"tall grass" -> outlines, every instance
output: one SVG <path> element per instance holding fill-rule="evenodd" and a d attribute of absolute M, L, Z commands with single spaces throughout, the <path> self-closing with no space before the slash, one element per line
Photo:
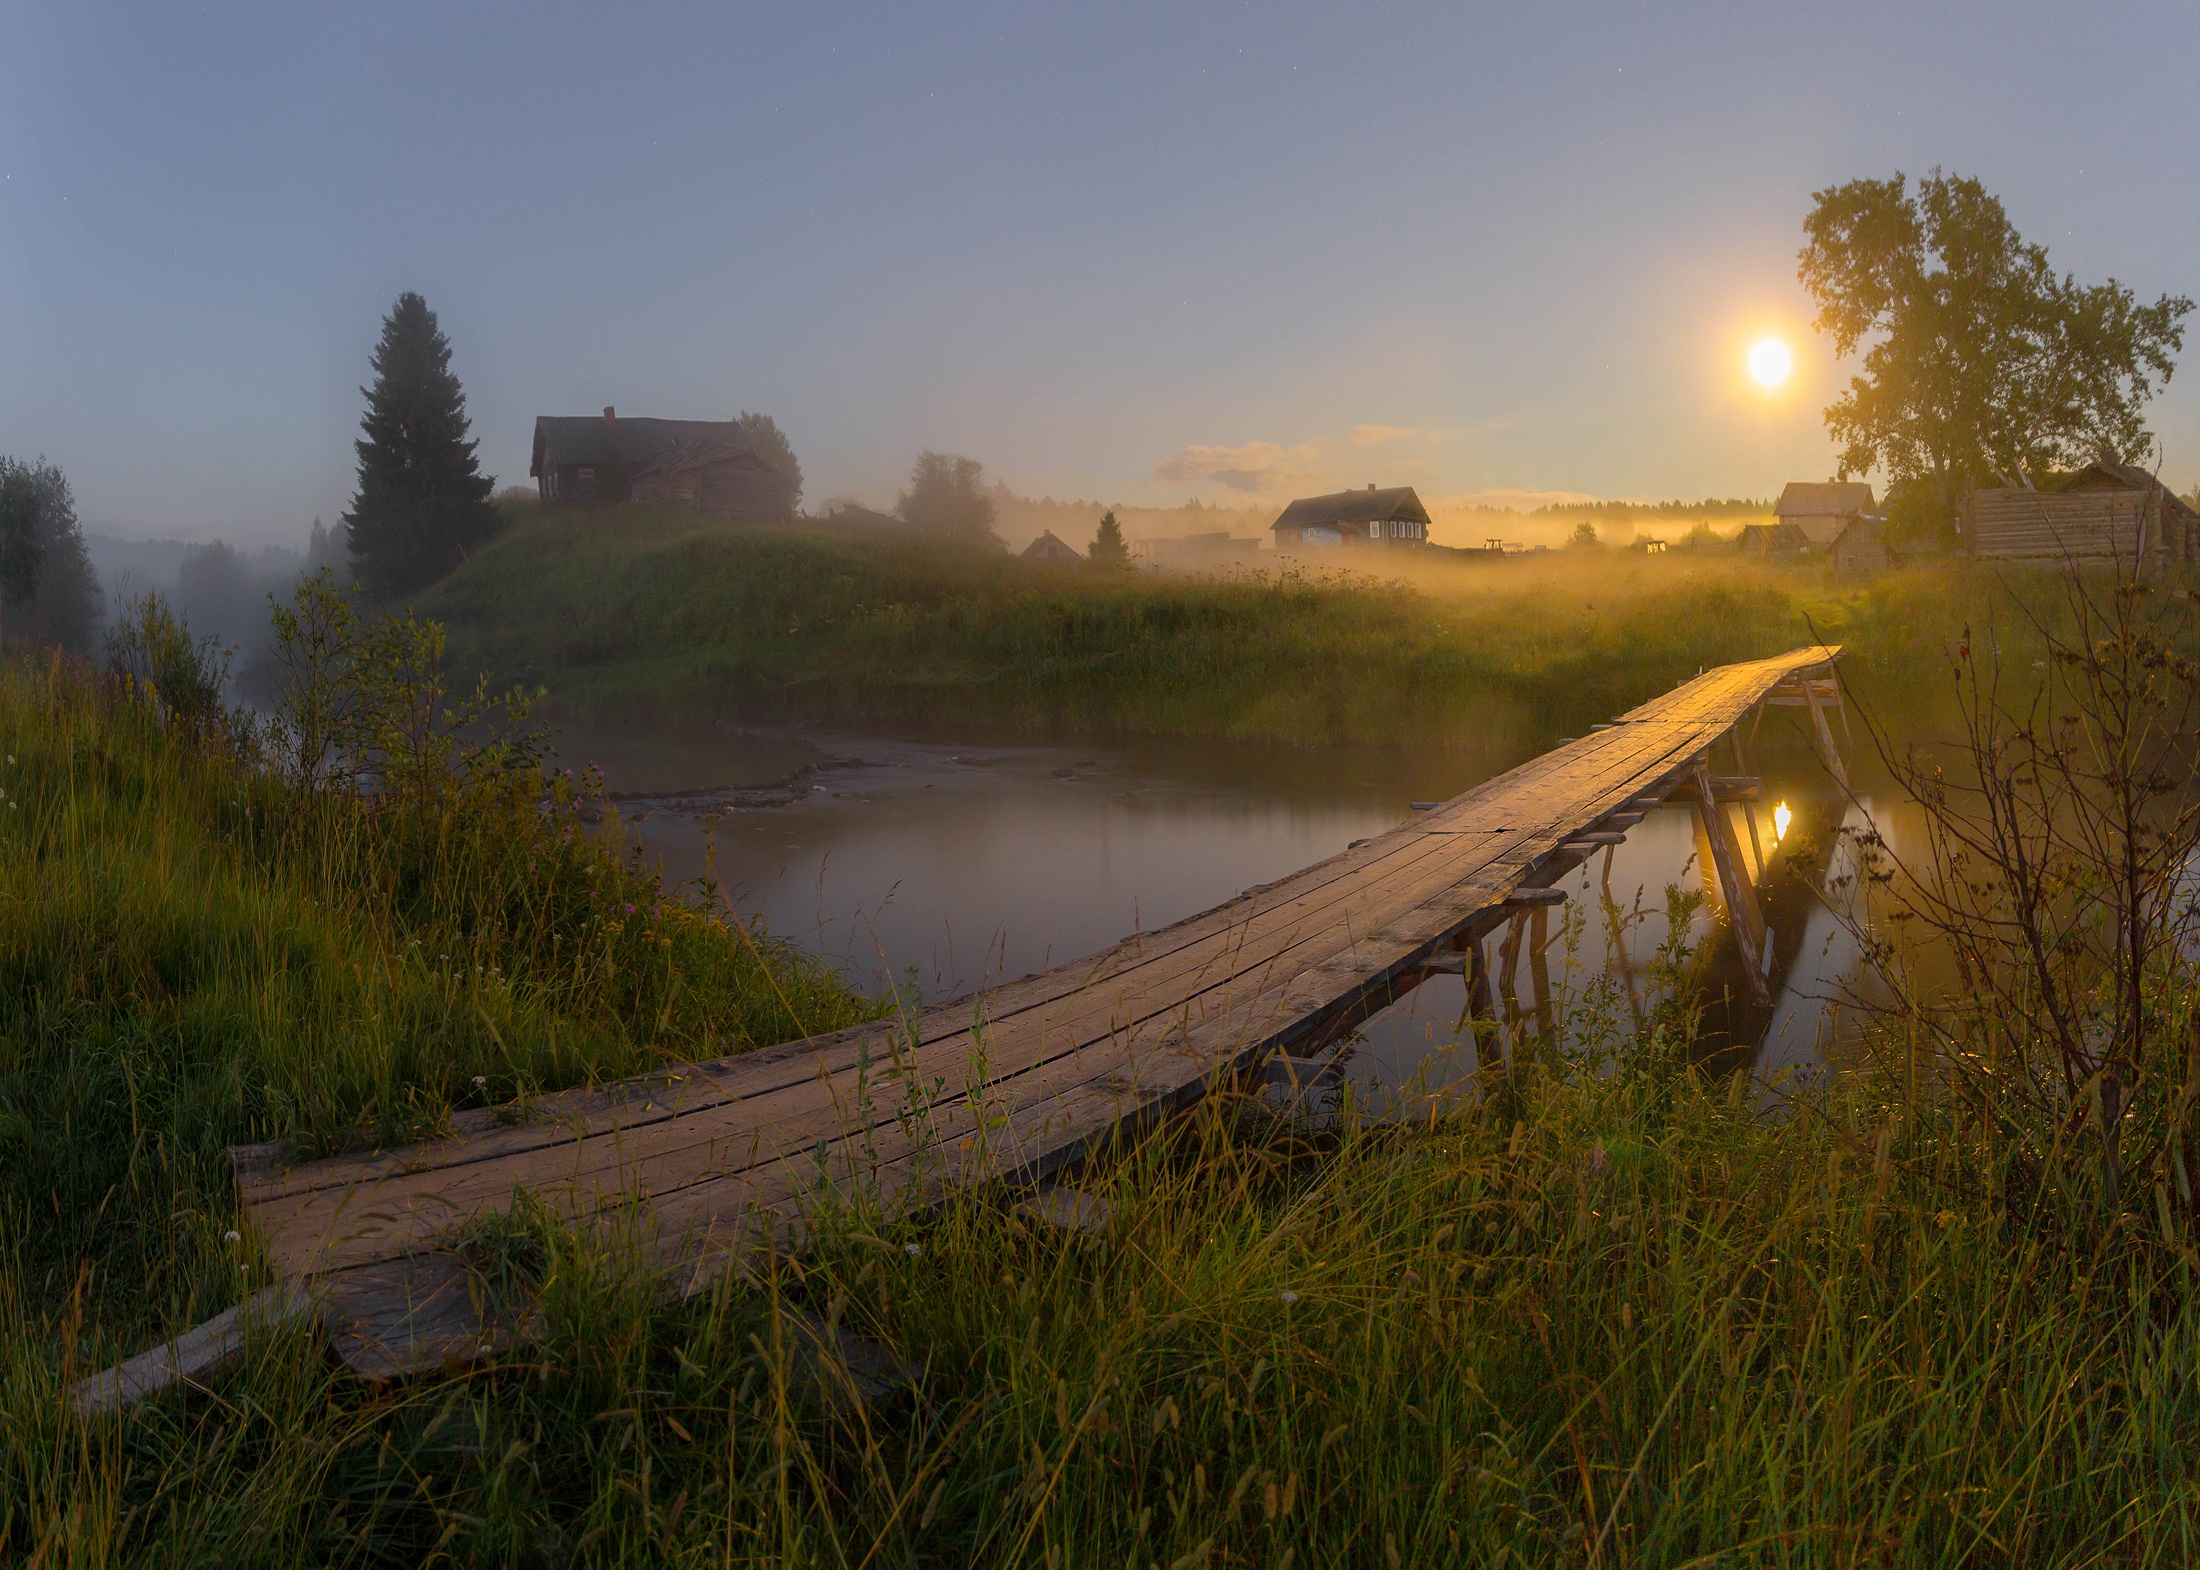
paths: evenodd
<path fill-rule="evenodd" d="M 459 663 L 515 673 L 580 711 L 912 722 L 1319 744 L 1424 742 L 1499 734 L 1518 747 L 1577 731 L 1714 664 L 1777 652 L 1840 625 L 1872 591 L 1829 592 L 1821 573 L 1730 559 L 1592 551 L 1478 567 L 1397 565 L 1384 575 L 1275 571 L 1258 580 L 1187 579 L 1060 569 L 917 537 L 719 525 L 648 508 L 581 514 L 521 510 L 507 535 L 426 597 L 423 607 L 449 626 Z"/>
<path fill-rule="evenodd" d="M 121 1422 L 82 1429 L 58 1413 L 59 1376 L 24 1335 L 9 1338 L 0 1476 L 15 1551 L 73 1563 L 900 1565 L 2187 1563 L 2194 1549 L 2200 1339 L 2191 1256 L 2138 1217 L 2077 1247 L 2037 1212 L 1956 1198 L 1990 1180 L 1962 1126 L 1856 1088 L 1769 1121 L 1737 1080 L 1714 1084 L 1651 1041 L 1617 1073 L 1544 1072 L 1452 1117 L 1311 1136 L 1222 1101 L 1087 1175 L 1116 1216 L 1104 1239 L 1057 1233 L 975 1193 L 924 1219 L 842 1218 L 800 1258 L 770 1259 L 690 1304 L 669 1305 L 609 1246 L 547 1232 L 536 1255 L 543 1336 L 499 1361 L 381 1392 L 346 1382 L 298 1332 L 268 1337 L 209 1393 L 164 1395 Z M 915 1393 L 838 1411 L 806 1396 L 789 1304 L 886 1344 L 922 1367 Z"/>
<path fill-rule="evenodd" d="M 870 1012 L 817 962 L 664 891 L 579 820 L 588 803 L 566 783 L 467 793 L 425 813 L 290 785 L 276 772 L 124 683 L 61 660 L 0 670 L 0 1229 L 18 1314 L 88 1303 L 106 1344 L 206 1316 L 236 1289 L 221 1238 L 236 1214 L 224 1147 L 278 1137 L 308 1151 L 432 1133 L 457 1109 L 831 1028 Z"/>

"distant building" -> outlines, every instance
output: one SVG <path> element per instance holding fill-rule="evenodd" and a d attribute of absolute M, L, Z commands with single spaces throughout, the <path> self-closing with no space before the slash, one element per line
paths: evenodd
<path fill-rule="evenodd" d="M 1262 553 L 1262 541 L 1256 537 L 1233 537 L 1225 530 L 1174 536 L 1143 537 L 1128 542 L 1134 563 L 1151 570 L 1196 573 L 1230 571 L 1258 567 Z"/>
<path fill-rule="evenodd" d="M 1976 490 L 1966 499 L 1963 516 L 1964 547 L 1976 559 L 2057 565 L 2068 561 L 2079 564 L 2182 565 L 2200 559 L 2200 515 L 2142 468 L 2102 459 L 2077 471 L 2065 484 L 2053 491 L 2001 488 Z"/>
<path fill-rule="evenodd" d="M 1865 576 L 1885 570 L 1896 564 L 1898 559 L 1884 542 L 1884 520 L 1879 514 L 1866 512 L 1855 516 L 1828 548 L 1833 572 L 1838 576 Z"/>
<path fill-rule="evenodd" d="M 1791 482 L 1786 485 L 1774 509 L 1777 518 L 1800 529 L 1810 547 L 1828 547 L 1856 516 L 1875 507 L 1872 489 L 1868 484 L 1851 482 Z"/>
<path fill-rule="evenodd" d="M 1809 547 L 1809 539 L 1798 525 L 1787 521 L 1771 524 L 1748 524 L 1742 528 L 1736 540 L 1736 547 L 1744 553 L 1767 558 L 1782 557 L 1800 553 Z"/>
<path fill-rule="evenodd" d="M 676 505 L 738 521 L 780 521 L 792 516 L 793 492 L 786 479 L 757 454 L 737 422 L 620 418 L 608 405 L 600 417 L 537 417 L 530 475 L 536 479 L 541 500 L 550 503 L 585 503 L 599 498 L 599 480 L 623 470 L 627 493 L 632 500 Z"/>
<path fill-rule="evenodd" d="M 1082 564 L 1087 560 L 1081 552 L 1049 531 L 1045 531 L 1020 554 L 1024 560 L 1060 564 Z"/>
<path fill-rule="evenodd" d="M 1344 546 L 1371 547 L 1418 547 L 1427 544 L 1431 519 L 1413 488 L 1378 489 L 1371 485 L 1365 491 L 1348 491 L 1292 501 L 1272 526 L 1278 550 L 1315 549 Z"/>

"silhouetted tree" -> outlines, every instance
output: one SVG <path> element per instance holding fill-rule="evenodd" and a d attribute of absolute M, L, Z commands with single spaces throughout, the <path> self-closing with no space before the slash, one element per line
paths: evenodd
<path fill-rule="evenodd" d="M 1595 523 L 1587 519 L 1582 519 L 1573 529 L 1567 542 L 1570 547 L 1579 548 L 1596 548 L 1602 545 Z"/>
<path fill-rule="evenodd" d="M 738 423 L 759 457 L 786 480 L 789 487 L 788 509 L 790 516 L 798 511 L 804 480 L 802 468 L 787 438 L 771 416 L 743 411 L 738 415 Z"/>
<path fill-rule="evenodd" d="M 2046 472 L 2104 455 L 2139 460 L 2153 445 L 2142 415 L 2156 384 L 2170 380 L 2191 300 L 2165 295 L 2147 306 L 2116 281 L 2088 287 L 2053 272 L 2044 247 L 2023 242 L 1998 201 L 1975 180 L 1944 176 L 1937 169 L 1911 194 L 1900 172 L 1889 181 L 1861 180 L 1815 193 L 1798 275 L 1819 306 L 1815 323 L 1844 358 L 1872 339 L 1848 391 L 1824 412 L 1830 434 L 1840 443 L 1842 476 L 1884 470 L 1899 522 L 1932 512 L 1945 526 L 1965 492 L 1984 482 L 2035 488 Z"/>
<path fill-rule="evenodd" d="M 304 570 L 306 576 L 325 570 L 329 571 L 339 580 L 349 578 L 349 561 L 340 532 L 327 528 L 317 516 L 312 523 Z"/>
<path fill-rule="evenodd" d="M 912 471 L 909 487 L 899 498 L 898 511 L 904 521 L 926 532 L 974 543 L 1001 546 L 992 526 L 995 514 L 994 503 L 982 488 L 983 465 L 970 458 L 927 450 L 921 453 Z"/>
<path fill-rule="evenodd" d="M 1089 562 L 1094 566 L 1109 569 L 1124 569 L 1130 565 L 1130 554 L 1119 524 L 1112 509 L 1104 513 L 1087 554 Z"/>
<path fill-rule="evenodd" d="M 74 652 L 88 652 L 95 646 L 104 600 L 89 559 L 67 480 L 60 469 L 42 459 L 32 463 L 0 457 L 0 601 L 6 605 L 8 630 L 17 636 L 59 645 Z"/>
<path fill-rule="evenodd" d="M 371 594 L 386 598 L 410 593 L 442 578 L 496 533 L 501 518 L 490 500 L 494 478 L 480 474 L 460 383 L 450 369 L 451 347 L 421 295 L 409 292 L 401 295 L 387 318 L 372 362 L 375 375 L 358 443 L 358 489 L 345 521 L 354 574 Z"/>

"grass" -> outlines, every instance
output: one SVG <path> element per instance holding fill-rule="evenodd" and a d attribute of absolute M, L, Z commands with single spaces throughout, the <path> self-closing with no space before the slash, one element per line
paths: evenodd
<path fill-rule="evenodd" d="M 718 525 L 654 508 L 558 514 L 521 506 L 505 536 L 424 598 L 423 609 L 450 626 L 457 661 L 546 685 L 556 703 L 579 715 L 825 720 L 1338 745 L 1446 742 L 1514 753 L 1578 731 L 1710 665 L 1782 651 L 1819 635 L 1860 645 L 1853 669 L 1908 678 L 1987 594 L 1983 582 L 1952 568 L 1923 569 L 1863 586 L 1830 586 L 1822 569 L 1680 553 L 1574 552 L 1487 565 L 1400 566 L 1400 580 L 1283 572 L 1257 582 L 1103 575 L 901 536 Z"/>
<path fill-rule="evenodd" d="M 455 1109 L 845 1022 L 870 1008 L 793 952 L 680 906 L 601 849 L 563 805 L 401 816 L 298 795 L 90 674 L 59 664 L 0 669 L 0 1268 L 0 1559 L 36 1565 L 1286 1565 L 2187 1564 L 2196 1549 L 2200 1260 L 2151 1195 L 2103 1223 L 2035 1174 L 2014 1183 L 1988 1131 L 1863 1070 L 1768 1117 L 1750 1083 L 1690 1066 L 1688 1018 L 1667 1010 L 1604 1059 L 1527 1062 L 1440 1118 L 1308 1132 L 1224 1096 L 1085 1171 L 1116 1219 L 1102 1239 L 1029 1224 L 993 1192 L 964 1193 L 930 1215 L 826 1215 L 800 1256 L 761 1259 L 691 1302 L 668 1302 L 615 1236 L 575 1236 L 527 1205 L 474 1238 L 487 1285 L 524 1276 L 541 1308 L 541 1335 L 490 1360 L 388 1388 L 349 1379 L 303 1326 L 258 1333 L 242 1364 L 113 1419 L 80 1424 L 62 1399 L 69 1380 L 242 1296 L 255 1283 L 220 1161 L 225 1143 L 282 1134 L 323 1147 L 430 1131 Z M 915 1392 L 839 1412 L 804 1394 L 786 1306 L 873 1338 L 923 1371 Z M 1889 600 L 1888 639 L 1918 628 Z"/>
<path fill-rule="evenodd" d="M 84 1352 L 202 1317 L 227 1302 L 236 1285 L 220 1238 L 235 1221 L 225 1146 L 266 1139 L 323 1150 L 434 1132 L 454 1110 L 774 1041 L 866 1017 L 874 1008 L 796 950 L 669 896 L 581 826 L 579 795 L 544 817 L 533 798 L 476 793 L 435 813 L 376 811 L 354 799 L 301 792 L 81 667 L 60 661 L 0 667 L 0 1220 L 14 1312 L 49 1316 L 64 1304 L 93 1315 Z"/>

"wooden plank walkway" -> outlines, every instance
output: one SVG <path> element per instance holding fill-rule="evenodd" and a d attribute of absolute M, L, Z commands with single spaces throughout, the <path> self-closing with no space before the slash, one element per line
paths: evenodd
<path fill-rule="evenodd" d="M 1590 853 L 1580 836 L 1634 823 L 1644 806 L 1696 778 L 1712 744 L 1769 697 L 1819 698 L 1839 648 L 1812 647 L 1712 671 L 1383 835 L 1196 916 L 1064 966 L 895 1020 L 543 1100 L 523 1113 L 467 1113 L 457 1138 L 316 1161 L 244 1179 L 247 1215 L 283 1278 L 308 1282 L 348 1363 L 367 1377 L 388 1377 L 486 1349 L 524 1326 L 496 1323 L 448 1246 L 459 1224 L 509 1207 L 519 1189 L 569 1215 L 637 1229 L 678 1290 L 693 1291 L 768 1230 L 784 1241 L 811 1205 L 856 1197 L 888 1207 L 926 1204 L 956 1186 L 998 1178 L 1025 1185 L 1080 1159 L 1101 1140 L 1158 1121 L 1273 1052 L 1305 1051 L 1391 1002 L 1507 918 L 1509 903 L 1554 882 Z"/>

